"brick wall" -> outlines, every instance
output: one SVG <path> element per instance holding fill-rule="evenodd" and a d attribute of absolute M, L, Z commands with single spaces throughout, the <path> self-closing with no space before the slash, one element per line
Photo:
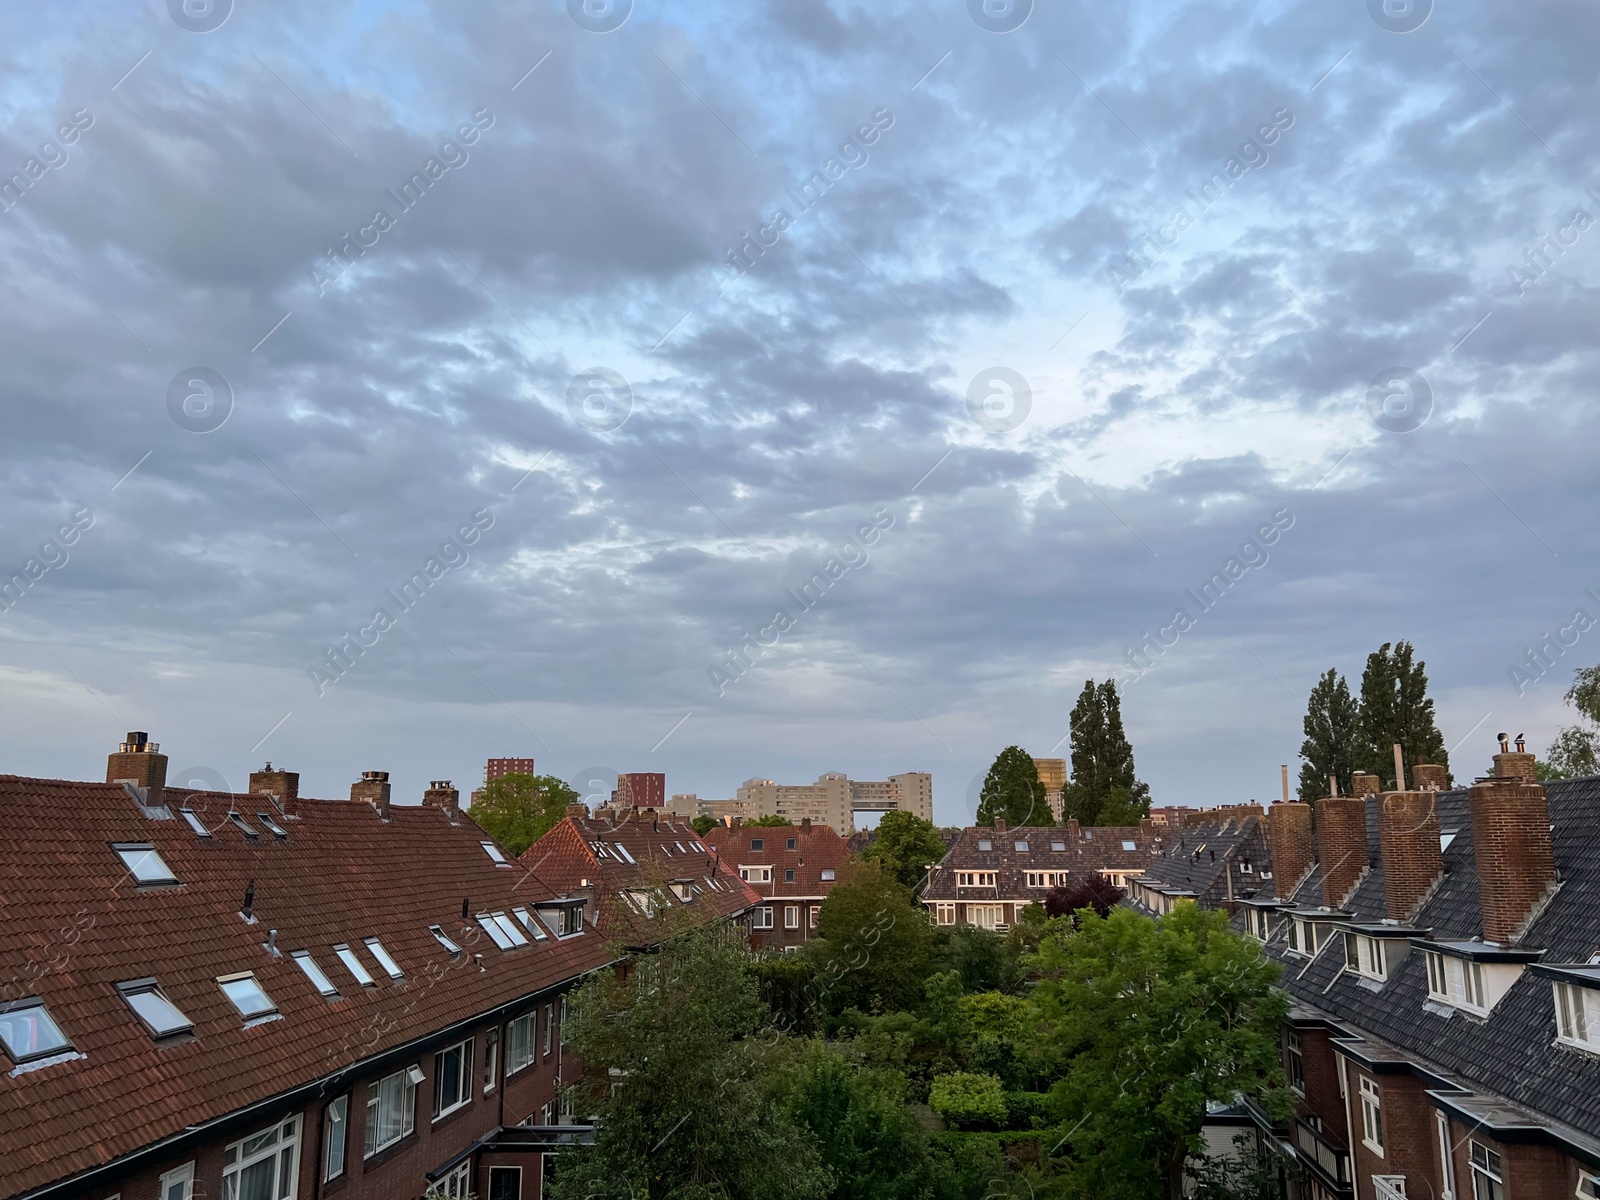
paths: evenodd
<path fill-rule="evenodd" d="M 1455 1194 L 1458 1200 L 1473 1200 L 1473 1179 L 1470 1169 L 1471 1143 L 1475 1142 L 1499 1154 L 1505 1200 L 1565 1200 L 1576 1195 L 1578 1164 L 1550 1146 L 1502 1143 L 1483 1132 L 1452 1120 L 1450 1130 L 1455 1180 Z"/>
<path fill-rule="evenodd" d="M 1276 897 L 1286 899 L 1310 869 L 1314 858 L 1314 848 L 1311 806 L 1300 802 L 1280 803 L 1272 805 L 1266 818 Z"/>
<path fill-rule="evenodd" d="M 1348 1066 L 1352 1125 L 1352 1161 L 1359 1197 L 1370 1200 L 1375 1196 L 1371 1175 L 1401 1175 L 1405 1177 L 1407 1196 L 1430 1197 L 1440 1194 L 1432 1103 L 1424 1096 L 1425 1083 L 1409 1075 L 1372 1075 L 1352 1063 Z M 1383 1139 L 1382 1156 L 1367 1147 L 1362 1141 L 1361 1084 L 1363 1077 L 1379 1084 Z"/>
<path fill-rule="evenodd" d="M 1368 853 L 1365 800 L 1359 797 L 1326 797 L 1317 802 L 1317 838 L 1319 857 L 1323 872 L 1323 903 L 1330 908 L 1339 908 L 1368 865 Z"/>
<path fill-rule="evenodd" d="M 1378 821 L 1386 914 L 1392 920 L 1405 921 L 1443 873 L 1443 867 L 1436 793 L 1429 791 L 1385 793 L 1378 798 Z"/>
<path fill-rule="evenodd" d="M 1529 782 L 1498 780 L 1473 786 L 1469 793 L 1472 826 L 1485 940 L 1505 944 L 1511 942 L 1556 877 L 1544 786 Z"/>

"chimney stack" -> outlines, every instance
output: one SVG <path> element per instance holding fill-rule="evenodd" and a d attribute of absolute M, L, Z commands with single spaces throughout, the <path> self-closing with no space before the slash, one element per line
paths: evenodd
<path fill-rule="evenodd" d="M 1375 777 L 1359 774 L 1355 778 L 1357 795 L 1346 797 L 1329 796 L 1318 801 L 1316 813 L 1318 853 L 1323 875 L 1322 889 L 1324 906 L 1331 909 L 1341 909 L 1369 864 L 1366 819 L 1366 802 L 1360 789 L 1364 781 L 1376 782 Z"/>
<path fill-rule="evenodd" d="M 1280 899 L 1287 899 L 1312 868 L 1314 861 L 1311 805 L 1295 801 L 1273 805 L 1267 817 L 1267 836 L 1271 855 L 1275 896 Z"/>
<path fill-rule="evenodd" d="M 993 821 L 993 826 L 994 832 L 999 833 L 1005 832 L 1007 827 L 1005 819 L 1001 817 L 996 817 Z"/>
<path fill-rule="evenodd" d="M 364 801 L 372 804 L 383 821 L 390 820 L 391 786 L 389 780 L 389 771 L 363 771 L 361 780 L 351 786 L 350 797 L 352 802 Z"/>
<path fill-rule="evenodd" d="M 146 790 L 145 803 L 150 808 L 164 805 L 168 757 L 159 752 L 159 744 L 149 741 L 146 731 L 128 732 L 118 751 L 108 756 L 106 782 L 111 783 L 130 783 Z"/>
<path fill-rule="evenodd" d="M 1282 799 L 1283 803 L 1290 803 L 1290 792 L 1289 769 L 1288 764 L 1281 764 L 1281 771 Z"/>
<path fill-rule="evenodd" d="M 423 805 L 444 809 L 447 815 L 453 816 L 459 809 L 459 791 L 453 787 L 450 781 L 436 781 L 431 782 L 423 797 Z"/>
<path fill-rule="evenodd" d="M 1380 776 L 1362 771 L 1355 771 L 1352 776 L 1352 794 L 1359 799 L 1368 795 L 1377 795 L 1380 791 Z"/>
<path fill-rule="evenodd" d="M 1443 867 L 1436 793 L 1431 790 L 1387 792 L 1379 797 L 1378 822 L 1386 916 L 1399 923 L 1409 919 L 1443 874 Z"/>
<path fill-rule="evenodd" d="M 1503 752 L 1494 756 L 1494 777 L 1477 782 L 1468 792 L 1485 942 L 1509 945 L 1515 941 L 1558 883 L 1545 788 L 1535 780 L 1535 755 L 1526 753 Z"/>
<path fill-rule="evenodd" d="M 1446 766 L 1438 764 L 1419 763 L 1413 765 L 1412 772 L 1415 791 L 1442 791 L 1449 789 L 1449 773 Z"/>
<path fill-rule="evenodd" d="M 584 819 L 590 815 L 588 807 L 581 803 L 573 803 L 567 805 L 565 811 L 565 818 L 571 818 Z"/>
<path fill-rule="evenodd" d="M 1068 818 L 1067 825 L 1067 830 L 1069 843 L 1069 847 L 1075 847 L 1081 836 L 1079 823 L 1076 817 Z"/>
<path fill-rule="evenodd" d="M 299 773 L 273 768 L 269 761 L 261 771 L 251 772 L 248 782 L 248 791 L 253 794 L 266 794 L 272 796 L 285 815 L 295 815 L 298 805 Z"/>

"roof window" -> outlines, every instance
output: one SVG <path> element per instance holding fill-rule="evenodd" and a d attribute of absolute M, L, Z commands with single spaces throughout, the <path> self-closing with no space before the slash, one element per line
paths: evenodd
<path fill-rule="evenodd" d="M 496 865 L 510 866 L 510 864 L 496 843 L 489 841 L 482 841 L 480 844 L 486 853 Z"/>
<path fill-rule="evenodd" d="M 682 842 L 675 841 L 674 844 L 677 848 L 680 853 L 687 853 L 684 846 Z"/>
<path fill-rule="evenodd" d="M 255 839 L 259 838 L 259 832 L 245 821 L 242 815 L 235 811 L 231 811 L 227 814 L 229 820 L 249 839 Z"/>
<path fill-rule="evenodd" d="M 1129 852 L 1136 851 L 1137 847 L 1136 842 L 1132 840 L 1122 840 L 1122 849 Z"/>
<path fill-rule="evenodd" d="M 1447 850 L 1457 835 L 1457 830 L 1452 829 L 1450 830 L 1442 830 L 1440 836 L 1440 843 L 1441 853 Z"/>
<path fill-rule="evenodd" d="M 622 859 L 624 861 L 631 865 L 636 865 L 636 861 L 629 852 L 626 847 L 619 842 L 614 844 L 617 852 Z"/>
<path fill-rule="evenodd" d="M 241 972 L 233 975 L 218 977 L 217 981 L 221 989 L 244 1018 L 250 1019 L 276 1013 L 276 1005 L 272 1002 L 251 972 Z"/>
<path fill-rule="evenodd" d="M 540 925 L 524 907 L 517 907 L 512 910 L 513 914 L 532 935 L 536 941 L 548 940 L 548 936 Z"/>
<path fill-rule="evenodd" d="M 178 880 L 152 845 L 145 843 L 119 843 L 112 846 L 138 885 L 176 884 Z"/>
<path fill-rule="evenodd" d="M 338 995 L 337 990 L 327 975 L 312 957 L 308 950 L 291 951 L 291 957 L 318 991 L 325 996 Z"/>
<path fill-rule="evenodd" d="M 753 851 L 764 851 L 764 838 L 752 838 L 750 841 L 750 849 Z"/>
<path fill-rule="evenodd" d="M 823 868 L 820 873 L 821 880 L 826 881 L 833 881 L 836 877 L 836 871 L 832 868 Z"/>
<path fill-rule="evenodd" d="M 978 842 L 978 851 L 990 851 L 994 848 L 992 841 L 988 839 L 980 839 Z"/>
<path fill-rule="evenodd" d="M 404 973 L 377 937 L 364 938 L 364 944 L 370 953 L 387 975 L 394 979 L 403 978 Z"/>
<path fill-rule="evenodd" d="M 501 950 L 508 950 L 529 944 L 528 939 L 510 918 L 503 912 L 477 914 L 477 919 L 480 925 Z"/>
<path fill-rule="evenodd" d="M 794 837 L 790 837 L 786 839 L 786 850 L 795 850 L 797 847 L 797 839 Z"/>
<path fill-rule="evenodd" d="M 160 990 L 154 978 L 118 983 L 117 988 L 130 1007 L 157 1040 L 189 1031 L 193 1024 Z"/>
<path fill-rule="evenodd" d="M 282 840 L 288 837 L 287 831 L 278 824 L 266 812 L 258 812 L 256 816 L 259 822 L 276 838 Z"/>
<path fill-rule="evenodd" d="M 1029 849 L 1029 842 L 1022 840 L 1014 841 L 1014 851 L 1021 853 L 1026 853 Z"/>
<path fill-rule="evenodd" d="M 0 1006 L 0 1041 L 12 1059 L 18 1064 L 49 1055 L 71 1050 L 71 1044 L 46 1010 L 42 1001 L 37 998 L 29 998 Z"/>
<path fill-rule="evenodd" d="M 430 925 L 429 931 L 444 949 L 453 954 L 461 953 L 461 947 L 449 937 L 439 925 Z"/>
<path fill-rule="evenodd" d="M 1064 852 L 1066 849 L 1066 842 L 1057 840 L 1050 843 L 1050 848 L 1052 852 Z"/>
<path fill-rule="evenodd" d="M 192 808 L 184 807 L 179 810 L 182 817 L 194 833 L 201 838 L 209 839 L 213 836 L 211 832 Z"/>
<path fill-rule="evenodd" d="M 345 943 L 333 947 L 335 954 L 346 967 L 359 984 L 364 987 L 375 986 L 375 981 L 351 947 Z"/>

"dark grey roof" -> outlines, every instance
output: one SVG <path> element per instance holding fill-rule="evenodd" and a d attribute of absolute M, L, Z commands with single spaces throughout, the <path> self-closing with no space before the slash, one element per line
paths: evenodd
<path fill-rule="evenodd" d="M 1140 883 L 1163 888 L 1187 890 L 1213 903 L 1230 898 L 1229 877 L 1232 873 L 1231 899 L 1270 893 L 1270 880 L 1263 881 L 1263 872 L 1270 871 L 1270 860 L 1260 818 L 1231 816 L 1225 819 L 1187 825 L 1168 833 L 1165 846 L 1149 862 Z"/>

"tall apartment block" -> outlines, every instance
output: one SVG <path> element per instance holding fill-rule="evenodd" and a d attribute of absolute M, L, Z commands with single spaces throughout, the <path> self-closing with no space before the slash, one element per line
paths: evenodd
<path fill-rule="evenodd" d="M 815 783 L 804 785 L 781 785 L 770 779 L 753 778 L 740 785 L 733 800 L 700 802 L 701 810 L 720 819 L 736 817 L 751 819 L 772 815 L 782 816 L 797 824 L 806 819 L 817 825 L 827 825 L 843 837 L 855 832 L 854 817 L 855 812 L 907 811 L 931 822 L 933 813 L 931 774 L 918 772 L 901 773 L 882 781 L 853 781 L 846 774 L 830 772 L 820 776 Z"/>
<path fill-rule="evenodd" d="M 618 774 L 616 788 L 613 793 L 614 806 L 622 808 L 638 808 L 661 809 L 665 806 L 665 773 L 639 772 Z"/>
<path fill-rule="evenodd" d="M 485 784 L 508 774 L 515 773 L 535 774 L 535 760 L 531 757 L 525 758 L 491 758 L 487 760 L 484 779 Z"/>
<path fill-rule="evenodd" d="M 1033 758 L 1039 779 L 1045 790 L 1047 802 L 1056 822 L 1061 823 L 1063 815 L 1062 796 L 1067 780 L 1067 761 L 1062 758 Z"/>

